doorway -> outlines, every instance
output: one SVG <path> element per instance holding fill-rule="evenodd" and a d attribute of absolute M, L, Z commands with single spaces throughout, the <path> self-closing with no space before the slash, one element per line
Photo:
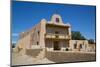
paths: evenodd
<path fill-rule="evenodd" d="M 54 41 L 53 46 L 54 50 L 60 50 L 59 42 L 58 41 Z"/>

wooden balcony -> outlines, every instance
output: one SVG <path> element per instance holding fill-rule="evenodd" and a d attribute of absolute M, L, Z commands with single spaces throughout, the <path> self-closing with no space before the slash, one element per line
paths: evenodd
<path fill-rule="evenodd" d="M 71 36 L 69 35 L 62 34 L 58 34 L 46 33 L 45 36 L 45 38 L 50 39 L 71 39 Z"/>

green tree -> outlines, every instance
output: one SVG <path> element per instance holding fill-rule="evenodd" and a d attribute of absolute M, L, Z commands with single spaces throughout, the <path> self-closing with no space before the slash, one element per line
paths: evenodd
<path fill-rule="evenodd" d="M 95 44 L 94 39 L 90 39 L 88 40 L 89 44 L 94 44 L 94 42 Z"/>
<path fill-rule="evenodd" d="M 78 31 L 72 31 L 72 40 L 86 40 L 86 38 Z"/>
<path fill-rule="evenodd" d="M 12 43 L 12 48 L 15 48 L 15 43 Z"/>

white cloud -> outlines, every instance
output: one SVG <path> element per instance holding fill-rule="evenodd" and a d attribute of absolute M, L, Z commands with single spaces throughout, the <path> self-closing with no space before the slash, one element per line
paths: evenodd
<path fill-rule="evenodd" d="M 12 33 L 12 36 L 18 36 L 20 34 L 16 33 Z"/>
<path fill-rule="evenodd" d="M 12 41 L 12 43 L 16 43 L 16 41 Z"/>

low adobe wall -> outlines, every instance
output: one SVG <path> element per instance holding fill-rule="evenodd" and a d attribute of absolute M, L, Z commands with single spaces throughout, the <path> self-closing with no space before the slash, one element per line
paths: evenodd
<path fill-rule="evenodd" d="M 95 53 L 90 53 L 76 52 L 63 52 L 51 51 L 47 51 L 46 54 L 46 56 L 49 60 L 57 63 L 62 62 L 72 62 L 85 61 L 95 61 L 96 60 L 96 56 Z"/>
<path fill-rule="evenodd" d="M 26 55 L 32 56 L 33 57 L 37 57 L 43 49 L 26 49 Z"/>

